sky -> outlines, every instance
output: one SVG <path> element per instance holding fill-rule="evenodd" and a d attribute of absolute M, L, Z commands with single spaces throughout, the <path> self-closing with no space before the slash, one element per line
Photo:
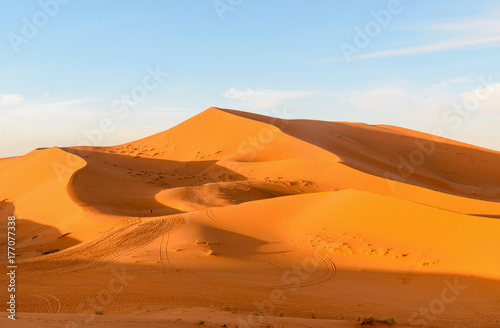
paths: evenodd
<path fill-rule="evenodd" d="M 125 143 L 168 129 L 212 106 L 236 109 L 289 119 L 308 119 L 394 125 L 440 135 L 479 146 L 500 151 L 500 5 L 497 1 L 427 0 L 350 1 L 346 0 L 201 0 L 85 1 L 67 0 L 13 1 L 2 1 L 0 16 L 0 158 L 21 155 L 39 147 L 87 145 L 101 146 Z"/>

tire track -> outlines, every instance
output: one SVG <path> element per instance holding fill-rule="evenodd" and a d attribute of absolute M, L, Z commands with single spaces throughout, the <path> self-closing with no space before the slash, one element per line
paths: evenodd
<path fill-rule="evenodd" d="M 32 295 L 34 296 L 41 299 L 45 301 L 45 302 L 48 306 L 48 311 L 47 309 L 46 313 L 51 313 L 51 309 L 52 307 L 50 301 L 45 297 L 41 295 L 36 294 Z"/>
<path fill-rule="evenodd" d="M 61 308 L 61 304 L 60 299 L 55 296 L 51 294 L 45 295 L 48 297 L 46 297 L 43 295 L 35 294 L 32 296 L 37 297 L 43 300 L 47 303 L 48 307 L 48 309 L 46 313 L 60 313 Z M 54 303 L 55 301 L 55 311 L 52 311 L 52 310 Z"/>
<path fill-rule="evenodd" d="M 322 269 L 322 274 L 320 277 L 309 280 L 302 281 L 299 285 L 293 284 L 282 285 L 270 286 L 266 286 L 270 288 L 285 289 L 308 287 L 318 285 L 327 282 L 335 277 L 337 271 L 336 266 L 332 260 L 326 254 L 319 253 L 314 257 L 321 263 Z"/>
<path fill-rule="evenodd" d="M 168 248 L 169 236 L 170 232 L 168 230 L 167 233 L 163 235 L 161 240 L 159 249 L 160 261 L 162 265 L 163 269 L 163 273 L 170 271 L 176 272 L 177 270 L 173 268 L 169 260 L 168 253 Z M 167 236 L 165 244 L 165 257 L 162 256 L 163 252 L 162 253 L 163 244 L 165 239 L 165 235 Z M 168 271 L 165 264 L 165 260 L 166 258 L 166 262 L 170 268 Z"/>
<path fill-rule="evenodd" d="M 334 278 L 336 274 L 337 271 L 335 263 L 330 259 L 330 257 L 324 254 L 318 253 L 318 254 L 317 258 L 321 261 L 325 268 L 324 273 L 324 275 L 320 278 L 309 281 L 304 282 L 306 283 L 301 284 L 302 287 L 305 287 L 317 285 L 328 281 Z"/>
<path fill-rule="evenodd" d="M 26 262 L 44 262 L 44 264 L 57 267 L 51 270 L 47 269 L 44 273 L 56 274 L 97 267 L 116 261 L 120 258 L 134 252 L 152 242 L 159 237 L 181 225 L 183 221 L 179 216 L 174 218 L 165 218 L 149 220 L 144 222 L 137 222 L 116 229 L 95 239 L 67 249 L 63 251 L 36 258 L 26 260 Z M 76 262 L 65 268 L 60 268 L 55 265 L 60 261 Z"/>
<path fill-rule="evenodd" d="M 168 250 L 169 236 L 170 232 L 168 230 L 167 234 L 166 232 L 167 238 L 165 246 L 165 254 L 167 261 L 168 264 L 171 270 L 175 272 L 176 271 L 172 266 L 169 259 L 168 254 Z"/>
<path fill-rule="evenodd" d="M 267 266 L 274 270 L 276 275 L 279 277 L 283 274 L 282 273 L 281 269 L 277 266 L 269 262 L 259 259 L 248 258 L 248 259 L 243 258 L 239 258 L 239 260 L 251 264 L 253 264 L 258 263 L 256 264 Z"/>
<path fill-rule="evenodd" d="M 56 313 L 60 313 L 61 307 L 61 303 L 60 299 L 55 296 L 51 294 L 49 296 L 56 301 L 57 306 L 55 314 Z"/>
<path fill-rule="evenodd" d="M 213 210 L 211 209 L 207 209 L 206 212 L 207 217 L 216 224 L 226 229 L 227 230 L 237 233 L 238 233 L 237 231 L 228 225 L 227 225 L 220 220 L 213 214 Z"/>
<path fill-rule="evenodd" d="M 174 218 L 164 218 L 151 220 L 138 224 L 132 229 L 125 231 L 116 237 L 115 246 L 117 250 L 123 252 L 123 255 L 127 255 L 141 248 L 150 243 L 159 237 L 172 230 L 182 223 L 182 219 L 178 217 Z"/>
<path fill-rule="evenodd" d="M 162 272 L 165 273 L 166 271 L 166 270 L 162 254 L 162 249 L 164 241 L 164 239 L 165 235 L 162 235 L 159 248 L 159 254 L 160 262 L 162 266 Z"/>

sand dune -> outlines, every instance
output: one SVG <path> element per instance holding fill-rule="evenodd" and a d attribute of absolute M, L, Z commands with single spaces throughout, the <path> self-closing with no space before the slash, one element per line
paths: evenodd
<path fill-rule="evenodd" d="M 152 326 L 188 327 L 205 320 L 205 326 L 341 327 L 359 326 L 365 316 L 394 317 L 400 326 L 451 327 L 456 324 L 471 327 L 499 327 L 500 243 L 500 153 L 398 127 L 352 123 L 278 119 L 234 110 L 211 108 L 169 130 L 134 142 L 111 147 L 76 147 L 39 149 L 22 156 L 0 160 L 1 217 L 15 214 L 18 219 L 17 253 L 20 268 L 18 307 L 25 327 L 45 326 L 58 327 L 73 323 L 97 326 Z M 456 285 L 454 301 L 441 301 L 444 289 Z M 437 303 L 446 305 L 444 309 L 432 310 Z M 421 308 L 430 310 L 431 316 L 422 315 Z M 81 313 L 93 318 L 83 323 Z M 2 220 L 2 234 L 6 231 L 6 220 Z M 91 316 L 97 309 L 106 315 Z"/>

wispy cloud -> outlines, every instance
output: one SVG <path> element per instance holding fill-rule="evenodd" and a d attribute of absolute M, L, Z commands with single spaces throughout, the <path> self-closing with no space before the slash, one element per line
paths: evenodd
<path fill-rule="evenodd" d="M 475 19 L 475 20 L 447 23 L 433 24 L 427 25 L 428 28 L 433 30 L 454 31 L 475 31 L 479 30 L 488 31 L 492 31 L 492 32 L 500 30 L 500 20 L 496 19 Z"/>
<path fill-rule="evenodd" d="M 15 105 L 19 104 L 23 102 L 23 98 L 21 96 L 13 94 L 8 94 L 4 95 L 0 95 L 0 106 L 8 106 Z"/>
<path fill-rule="evenodd" d="M 17 100 L 17 106 L 11 108 L 7 107 L 1 113 L 1 119 L 5 121 L 30 122 L 52 122 L 50 123 L 75 122 L 87 118 L 98 117 L 99 112 L 91 109 L 88 105 L 89 100 L 83 99 L 64 100 L 52 101 L 44 99 L 30 100 L 29 101 Z"/>
<path fill-rule="evenodd" d="M 236 88 L 231 88 L 231 89 L 223 93 L 223 96 L 229 99 L 244 101 L 251 104 L 259 109 L 272 107 L 280 105 L 282 101 L 289 99 L 295 99 L 314 96 L 320 95 L 320 92 L 310 91 L 293 91 L 271 90 L 260 88 L 253 89 L 248 87 L 246 90 L 239 90 Z"/>
<path fill-rule="evenodd" d="M 467 77 L 463 77 L 429 85 L 423 88 L 407 83 L 402 82 L 400 86 L 379 86 L 375 88 L 354 91 L 345 94 L 346 99 L 357 109 L 387 114 L 401 112 L 406 114 L 429 115 L 429 118 L 441 118 L 443 113 L 452 109 L 464 107 L 463 111 L 468 112 L 467 116 L 479 116 L 491 114 L 500 114 L 500 84 L 490 78 L 490 83 L 484 84 Z"/>
<path fill-rule="evenodd" d="M 402 56 L 445 51 L 457 49 L 484 48 L 489 48 L 500 47 L 500 19 L 497 18 L 498 10 L 494 10 L 494 12 L 487 13 L 465 20 L 461 17 L 453 17 L 446 19 L 441 23 L 431 23 L 424 25 L 411 26 L 411 29 L 425 34 L 424 36 L 427 42 L 419 45 L 409 45 L 405 47 L 361 54 L 352 57 L 358 59 L 365 59 L 398 56 Z"/>
<path fill-rule="evenodd" d="M 446 42 L 442 42 L 419 46 L 385 51 L 363 54 L 354 57 L 352 58 L 359 59 L 364 59 L 385 57 L 394 56 L 411 55 L 415 54 L 435 52 L 461 48 L 465 48 L 470 46 L 481 45 L 492 47 L 500 47 L 500 35 L 496 35 L 498 36 L 493 36 L 476 39 L 462 40 L 457 40 Z"/>

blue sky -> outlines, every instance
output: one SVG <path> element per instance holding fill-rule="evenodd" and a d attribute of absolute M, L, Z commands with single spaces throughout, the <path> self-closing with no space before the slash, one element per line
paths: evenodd
<path fill-rule="evenodd" d="M 403 0 L 373 1 L 321 0 L 230 0 L 124 1 L 28 0 L 2 2 L 0 13 L 0 157 L 19 155 L 38 147 L 78 145 L 113 145 L 138 139 L 169 128 L 211 106 L 232 108 L 287 118 L 301 118 L 397 125 L 430 133 L 443 133 L 448 137 L 499 151 L 500 98 L 500 3 L 493 1 L 451 1 Z M 96 129 L 105 130 L 101 136 L 95 133 Z"/>

